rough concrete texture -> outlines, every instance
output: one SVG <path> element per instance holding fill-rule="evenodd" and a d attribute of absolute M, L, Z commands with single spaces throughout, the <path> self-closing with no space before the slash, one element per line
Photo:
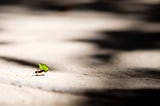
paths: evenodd
<path fill-rule="evenodd" d="M 98 105 L 96 106 L 111 104 L 121 104 L 121 99 L 124 104 L 127 97 L 142 97 L 141 100 L 145 96 L 146 100 L 151 99 L 146 93 L 150 94 L 153 98 L 154 93 L 159 96 L 160 80 L 160 59 L 159 42 L 155 40 L 155 41 L 158 46 L 152 46 L 152 39 L 147 47 L 135 40 L 134 43 L 129 41 L 128 44 L 130 48 L 129 50 L 126 45 L 123 45 L 126 40 L 119 38 L 115 34 L 122 32 L 127 30 L 133 32 L 133 33 L 127 33 L 128 35 L 133 37 L 134 30 L 135 29 L 141 32 L 152 33 L 156 32 L 160 30 L 160 24 L 143 21 L 136 17 L 120 15 L 109 13 L 90 11 L 73 11 L 73 10 L 65 12 L 43 11 L 32 11 L 25 8 L 17 7 L 1 7 L 0 20 L 0 92 L 1 90 L 0 99 L 0 105 L 4 106 L 70 106 L 87 105 L 91 106 Z M 34 72 L 38 69 L 35 66 L 39 63 L 44 63 L 50 66 L 50 71 L 44 76 L 35 76 Z M 115 95 L 116 99 L 113 98 Z"/>

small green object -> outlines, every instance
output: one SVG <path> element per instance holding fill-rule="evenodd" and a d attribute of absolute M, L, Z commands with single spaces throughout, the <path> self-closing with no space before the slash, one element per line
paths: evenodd
<path fill-rule="evenodd" d="M 45 64 L 38 64 L 40 70 L 43 70 L 44 72 L 48 72 L 49 69 L 47 65 Z"/>

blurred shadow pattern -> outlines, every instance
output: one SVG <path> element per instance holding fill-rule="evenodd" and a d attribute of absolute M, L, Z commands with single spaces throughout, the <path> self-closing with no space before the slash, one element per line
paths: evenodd
<path fill-rule="evenodd" d="M 42 9 L 47 10 L 62 10 L 62 11 L 75 9 L 78 10 L 90 10 L 102 12 L 109 12 L 122 15 L 129 14 L 136 15 L 145 16 L 147 21 L 158 22 L 160 21 L 160 15 L 159 11 L 160 7 L 160 2 L 154 3 L 155 0 L 151 0 L 151 2 L 150 3 L 143 1 L 143 2 L 136 0 L 98 0 L 57 0 L 59 1 L 55 0 L 0 0 L 0 5 L 16 5 L 27 6 L 33 9 L 37 9 L 42 10 Z"/>
<path fill-rule="evenodd" d="M 118 52 L 119 51 L 127 51 L 144 50 L 159 50 L 160 48 L 160 32 L 144 32 L 140 31 L 126 30 L 123 30 L 119 31 L 103 31 L 98 34 L 99 38 L 100 37 L 104 39 L 96 39 L 92 38 L 88 39 L 76 39 L 71 41 L 81 42 L 88 43 L 89 43 L 97 47 L 97 51 L 99 51 L 99 53 L 97 53 L 94 55 L 90 56 L 91 58 L 96 59 L 104 63 L 105 64 L 111 62 L 111 61 L 115 56 Z M 102 53 L 100 53 L 100 51 L 105 51 Z M 112 52 L 109 51 L 112 50 Z"/>
<path fill-rule="evenodd" d="M 160 35 L 159 37 L 160 33 L 158 32 L 148 32 L 132 31 L 127 30 L 125 31 L 113 31 L 103 32 L 106 36 L 110 38 L 110 40 L 104 39 L 105 40 L 100 42 L 102 43 L 97 44 L 102 48 L 118 49 L 121 50 L 133 50 L 142 49 L 140 50 L 149 49 L 159 49 L 160 47 Z"/>
<path fill-rule="evenodd" d="M 99 60 L 104 63 L 105 63 L 110 61 L 110 63 L 113 56 L 113 54 L 109 54 L 108 52 L 107 54 L 101 53 L 97 54 L 99 53 L 92 55 L 91 54 L 90 58 L 94 58 Z"/>
<path fill-rule="evenodd" d="M 145 18 L 146 20 L 147 21 L 154 22 L 158 23 L 156 22 L 160 22 L 160 12 L 158 12 L 160 9 L 160 2 L 159 4 L 151 5 L 148 11 L 146 11 L 146 15 L 147 13 L 148 15 L 147 14 Z"/>
<path fill-rule="evenodd" d="M 153 3 L 149 4 L 144 2 L 142 3 L 137 0 L 93 0 L 92 2 L 84 3 L 68 3 L 67 4 L 65 0 L 61 0 L 59 3 L 53 0 L 39 0 L 40 1 L 35 0 L 31 1 L 32 0 L 1 0 L 0 3 L 2 5 L 10 4 L 23 5 L 28 6 L 32 8 L 38 8 L 39 10 L 43 9 L 60 10 L 76 9 L 77 10 L 90 10 L 99 12 L 110 13 L 122 16 L 130 15 L 132 16 L 139 17 L 141 22 L 153 22 L 160 23 L 160 13 L 159 11 L 160 7 L 160 3 Z M 96 53 L 89 58 L 97 59 L 106 63 L 113 58 L 115 54 L 110 53 L 106 52 L 107 50 L 122 51 L 145 50 L 160 50 L 160 32 L 153 31 L 151 32 L 135 30 L 136 26 L 132 30 L 110 31 L 102 31 L 96 36 L 100 36 L 104 39 L 76 39 L 72 41 L 90 43 L 96 46 L 98 51 L 105 51 L 102 53 Z M 160 89 L 150 89 L 152 88 L 145 89 L 111 89 L 93 90 L 89 89 L 89 90 L 83 92 L 84 95 L 88 97 L 88 100 L 81 105 L 86 106 L 108 106 L 106 105 L 113 106 L 134 106 L 138 105 L 145 106 L 149 106 L 160 105 L 159 99 L 160 97 Z M 153 69 L 141 69 L 137 68 L 129 71 L 110 74 L 113 76 L 121 78 L 145 78 L 160 79 L 160 71 Z M 24 60 L 19 59 L 11 57 L 0 56 L 0 59 L 10 62 L 16 63 L 21 65 L 33 67 L 37 67 L 38 63 L 30 61 Z"/>
<path fill-rule="evenodd" d="M 39 67 L 37 65 L 40 63 L 37 63 L 30 61 L 19 59 L 11 57 L 0 56 L 0 59 L 10 62 L 17 63 L 17 64 L 31 67 Z"/>
<path fill-rule="evenodd" d="M 10 44 L 10 42 L 0 41 L 0 45 L 6 45 Z"/>
<path fill-rule="evenodd" d="M 99 90 L 93 89 L 85 90 L 82 94 L 88 97 L 88 100 L 82 104 L 84 105 L 82 106 L 108 106 L 106 105 L 111 106 L 147 106 L 160 105 L 159 99 L 160 97 L 160 90 L 158 87 L 157 89 L 153 88 L 139 88 L 135 89 L 103 89 Z M 122 72 L 119 71 L 115 74 L 110 75 L 113 76 L 116 78 L 125 78 L 123 79 L 132 78 L 146 78 L 157 79 L 158 82 L 160 78 L 160 70 L 155 69 L 141 68 L 136 68 L 131 70 Z"/>
<path fill-rule="evenodd" d="M 4 56 L 0 56 L 0 59 L 5 61 L 14 63 L 24 66 L 26 66 L 34 68 L 38 68 L 38 64 L 40 63 L 44 63 L 42 62 L 35 62 L 27 60 L 20 59 L 12 57 Z M 50 67 L 49 66 L 50 71 L 53 70 L 55 70 L 55 66 L 54 68 Z"/>
<path fill-rule="evenodd" d="M 160 105 L 159 99 L 160 97 L 160 90 L 158 89 L 105 89 L 101 90 L 91 90 L 84 92 L 84 96 L 85 94 L 88 98 L 88 101 L 85 102 L 81 105 L 86 106 L 147 106 Z"/>
<path fill-rule="evenodd" d="M 143 50 L 150 49 L 159 49 L 160 47 L 160 33 L 158 32 L 149 32 L 133 31 L 128 30 L 124 31 L 113 31 L 103 32 L 101 33 L 103 37 L 103 39 L 86 39 L 88 40 L 82 39 L 78 39 L 74 41 L 89 43 L 95 44 L 98 47 L 102 49 L 106 49 L 127 50 L 135 50 L 139 49 Z"/>
<path fill-rule="evenodd" d="M 131 78 L 142 78 L 155 79 L 159 80 L 160 78 L 160 70 L 156 69 L 148 68 L 136 68 L 132 69 L 128 69 L 127 71 L 121 71 L 109 73 L 107 74 L 109 75 L 116 78 L 122 78 L 120 79 Z"/>

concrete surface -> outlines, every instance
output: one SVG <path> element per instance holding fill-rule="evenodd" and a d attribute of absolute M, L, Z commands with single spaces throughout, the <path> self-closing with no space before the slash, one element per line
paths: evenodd
<path fill-rule="evenodd" d="M 102 47 L 91 41 L 107 39 L 105 40 L 108 41 L 109 37 L 104 38 L 103 33 L 99 32 L 108 31 L 120 31 L 133 29 L 136 25 L 138 30 L 143 31 L 147 29 L 148 32 L 160 31 L 159 24 L 147 22 L 144 22 L 135 17 L 116 15 L 111 13 L 107 13 L 91 11 L 73 11 L 73 10 L 65 12 L 47 11 L 32 11 L 28 9 L 20 7 L 1 7 L 0 20 L 0 75 L 0 89 L 1 93 L 0 98 L 0 105 L 3 106 L 58 106 L 84 106 L 105 105 L 110 103 L 108 95 L 113 94 L 107 90 L 116 89 L 130 90 L 145 89 L 160 89 L 160 64 L 160 52 L 158 48 L 154 49 L 141 49 L 129 50 L 107 49 L 107 47 Z M 50 66 L 50 71 L 44 76 L 35 76 L 34 72 L 37 70 L 35 66 L 39 63 L 44 63 Z M 113 93 L 117 98 L 117 94 Z M 95 94 L 95 98 L 91 97 Z M 111 105 L 115 102 L 111 101 Z M 97 103 L 93 102 L 97 100 Z"/>

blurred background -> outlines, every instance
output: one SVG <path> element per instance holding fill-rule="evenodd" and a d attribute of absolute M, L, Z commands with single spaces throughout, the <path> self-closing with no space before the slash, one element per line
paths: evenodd
<path fill-rule="evenodd" d="M 160 49 L 160 0 L 0 0 L 0 73 L 0 89 L 2 93 L 0 97 L 0 105 L 7 106 L 27 106 L 29 105 L 38 106 L 42 105 L 49 106 L 57 105 L 62 106 L 104 106 L 108 105 L 119 106 L 119 105 L 126 106 L 144 105 L 149 106 L 155 104 L 159 104 L 158 99 L 160 96 Z M 48 65 L 50 69 L 49 73 L 43 77 L 37 77 L 33 75 L 39 63 L 44 63 Z"/>

